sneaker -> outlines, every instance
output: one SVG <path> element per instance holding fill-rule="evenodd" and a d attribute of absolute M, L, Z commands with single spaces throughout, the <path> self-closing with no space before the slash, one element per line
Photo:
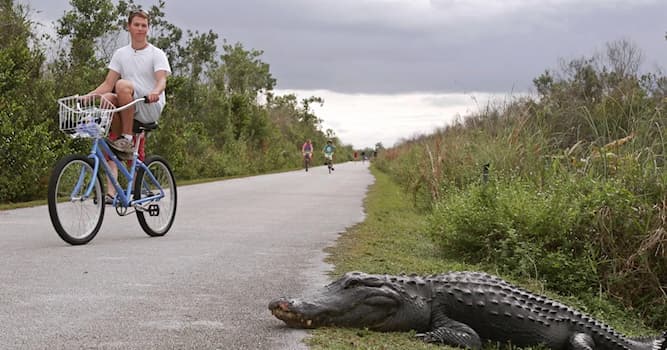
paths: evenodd
<path fill-rule="evenodd" d="M 111 194 L 106 194 L 104 200 L 106 205 L 111 205 L 113 204 L 114 196 L 110 195 Z"/>
<path fill-rule="evenodd" d="M 109 142 L 110 147 L 120 152 L 125 153 L 132 153 L 133 151 L 133 145 L 131 141 L 123 137 L 121 137 L 117 139 Z"/>
<path fill-rule="evenodd" d="M 107 140 L 107 142 L 112 149 L 117 152 L 117 156 L 122 160 L 131 160 L 133 155 L 133 146 L 132 142 L 128 140 L 123 137 L 121 137 L 113 141 Z"/>

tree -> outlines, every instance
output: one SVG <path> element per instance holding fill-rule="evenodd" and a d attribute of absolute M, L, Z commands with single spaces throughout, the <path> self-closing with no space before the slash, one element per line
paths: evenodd
<path fill-rule="evenodd" d="M 117 18 L 118 17 L 113 4 L 110 0 L 69 0 L 72 7 L 63 17 L 58 20 L 57 34 L 61 40 L 67 40 L 70 44 L 69 58 L 72 66 L 104 66 L 106 57 L 97 57 L 96 53 L 104 50 L 97 50 L 97 44 L 101 38 L 111 32 L 118 31 Z"/>
<path fill-rule="evenodd" d="M 120 35 L 117 10 L 110 0 L 70 0 L 71 9 L 65 12 L 64 16 L 56 22 L 57 39 L 61 46 L 59 50 L 58 58 L 51 64 L 51 71 L 56 81 L 58 81 L 56 95 L 62 96 L 89 92 L 102 81 L 106 73 L 106 66 L 113 52 L 110 43 Z"/>
<path fill-rule="evenodd" d="M 236 93 L 247 94 L 256 97 L 259 93 L 272 91 L 276 83 L 270 72 L 269 64 L 262 62 L 259 58 L 263 53 L 263 51 L 254 50 L 246 51 L 241 43 L 237 43 L 233 45 L 225 43 L 223 46 L 224 53 L 221 57 L 223 65 L 217 73 L 222 78 L 217 80 L 224 85 L 225 90 L 232 94 Z"/>
<path fill-rule="evenodd" d="M 188 37 L 185 46 L 180 48 L 178 60 L 174 60 L 172 69 L 174 74 L 179 75 L 187 76 L 193 81 L 200 82 L 204 77 L 203 72 L 216 68 L 218 64 L 215 57 L 217 52 L 216 40 L 218 39 L 218 35 L 211 31 L 201 34 L 197 31 L 193 32 L 187 31 Z"/>
<path fill-rule="evenodd" d="M 620 78 L 624 78 L 637 75 L 638 71 L 643 59 L 641 50 L 634 44 L 626 40 L 619 40 L 607 44 L 607 58 L 611 71 L 618 75 Z"/>
<path fill-rule="evenodd" d="M 0 172 L 0 202 L 29 200 L 43 194 L 45 189 L 45 175 L 52 164 L 53 159 L 62 147 L 58 140 L 49 135 L 53 128 L 55 111 L 53 103 L 52 86 L 49 81 L 43 79 L 41 69 L 45 57 L 38 44 L 34 43 L 32 28 L 33 23 L 28 20 L 28 11 L 24 6 L 16 5 L 10 0 L 0 0 L 0 21 L 3 29 L 0 33 L 0 168 L 12 170 Z"/>
<path fill-rule="evenodd" d="M 299 121 L 310 126 L 311 124 L 314 128 L 318 128 L 322 120 L 318 118 L 311 109 L 310 107 L 313 103 L 317 103 L 322 107 L 324 103 L 324 99 L 320 97 L 314 96 L 302 99 L 302 105 L 303 107 L 298 115 Z"/>
<path fill-rule="evenodd" d="M 533 83 L 536 88 L 538 93 L 541 98 L 547 97 L 551 93 L 554 83 L 554 79 L 552 75 L 548 69 L 545 72 L 533 80 Z"/>

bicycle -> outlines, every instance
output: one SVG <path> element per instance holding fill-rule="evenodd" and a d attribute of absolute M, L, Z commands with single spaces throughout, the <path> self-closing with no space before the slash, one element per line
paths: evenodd
<path fill-rule="evenodd" d="M 326 164 L 328 168 L 328 173 L 331 174 L 334 169 L 332 162 L 333 156 L 333 154 L 327 154 L 325 153 Z"/>
<path fill-rule="evenodd" d="M 305 154 L 304 152 L 304 163 L 305 171 L 308 172 L 309 166 L 311 161 L 311 157 L 312 157 L 310 153 L 306 152 Z"/>
<path fill-rule="evenodd" d="M 76 95 L 58 99 L 59 111 L 59 128 L 73 138 L 91 138 L 93 141 L 88 155 L 75 154 L 64 157 L 57 162 L 52 172 L 48 187 L 48 208 L 51 221 L 57 233 L 63 240 L 72 245 L 86 244 L 94 238 L 100 229 L 105 211 L 105 193 L 101 175 L 103 171 L 115 189 L 116 194 L 111 204 L 119 216 L 126 216 L 136 212 L 138 222 L 145 233 L 153 237 L 166 235 L 173 224 L 176 212 L 177 196 L 176 184 L 171 168 L 165 159 L 159 156 L 150 156 L 144 161 L 138 159 L 138 150 L 141 139 L 145 138 L 147 132 L 157 129 L 157 123 L 144 124 L 135 120 L 133 130 L 135 134 L 132 160 L 127 160 L 129 168 L 127 168 L 106 142 L 113 114 L 126 109 L 138 103 L 147 103 L 147 98 L 139 98 L 124 106 L 117 108 L 101 95 L 80 96 Z M 106 159 L 112 160 L 128 183 L 124 189 L 112 174 Z"/>

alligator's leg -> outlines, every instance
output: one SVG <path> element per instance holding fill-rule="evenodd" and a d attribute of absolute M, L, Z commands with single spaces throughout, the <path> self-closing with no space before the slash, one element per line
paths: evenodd
<path fill-rule="evenodd" d="M 433 343 L 439 343 L 454 346 L 475 349 L 481 349 L 481 341 L 479 336 L 472 328 L 465 324 L 440 315 L 434 323 L 434 327 L 431 331 L 417 334 L 416 336 L 426 342 Z"/>
<path fill-rule="evenodd" d="M 574 350 L 594 350 L 595 346 L 593 338 L 589 335 L 584 333 L 575 333 L 570 337 L 569 342 L 569 349 Z"/>

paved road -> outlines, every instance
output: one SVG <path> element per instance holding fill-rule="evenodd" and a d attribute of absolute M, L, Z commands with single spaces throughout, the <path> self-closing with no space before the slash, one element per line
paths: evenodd
<path fill-rule="evenodd" d="M 149 238 L 141 230 L 134 216 L 122 218 L 108 210 L 102 228 L 94 240 L 85 246 L 72 247 L 61 241 L 51 226 L 46 206 L 0 212 L 0 349 L 306 349 L 301 341 L 307 332 L 286 328 L 270 314 L 266 306 L 272 298 L 287 294 L 298 294 L 326 283 L 323 248 L 333 244 L 339 233 L 364 219 L 362 200 L 373 179 L 366 166 L 358 162 L 338 165 L 333 175 L 328 175 L 325 167 L 317 167 L 306 173 L 302 171 L 252 177 L 191 186 L 180 187 L 176 221 L 171 231 L 162 238 Z"/>

